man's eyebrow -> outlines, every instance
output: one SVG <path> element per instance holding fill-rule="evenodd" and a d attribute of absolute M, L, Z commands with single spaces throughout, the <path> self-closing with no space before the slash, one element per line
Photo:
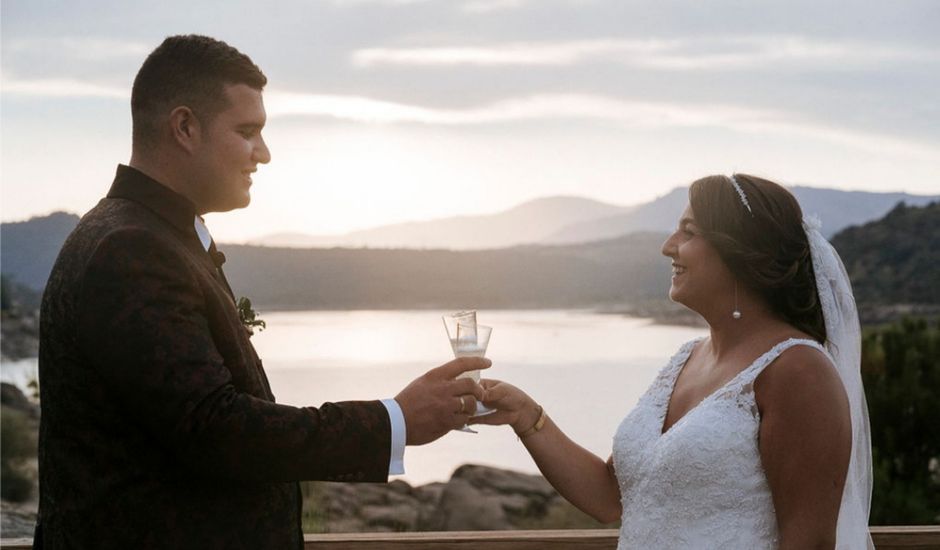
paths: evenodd
<path fill-rule="evenodd" d="M 251 123 L 247 123 L 239 124 L 236 128 L 243 129 L 259 129 L 263 128 L 264 124 L 262 123 L 257 123 L 253 122 Z"/>

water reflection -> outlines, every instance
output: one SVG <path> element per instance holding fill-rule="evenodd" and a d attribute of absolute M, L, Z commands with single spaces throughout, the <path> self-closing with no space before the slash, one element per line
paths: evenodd
<path fill-rule="evenodd" d="M 580 311 L 479 311 L 479 322 L 494 327 L 488 353 L 495 365 L 483 376 L 499 378 L 522 387 L 544 406 L 553 419 L 576 441 L 601 456 L 609 454 L 613 432 L 658 371 L 683 342 L 706 333 L 704 329 L 655 325 L 646 320 Z M 269 328 L 253 337 L 279 402 L 299 406 L 317 406 L 326 401 L 390 398 L 420 373 L 453 357 L 440 318 L 444 311 L 357 311 L 353 312 L 261 312 Z M 407 449 L 405 479 L 414 484 L 447 479 L 459 464 L 471 462 L 531 472 L 537 469 L 509 428 L 482 427 L 479 435 L 453 432 L 433 444 Z M 25 389 L 27 381 L 38 372 L 36 359 L 2 363 L 2 378 Z"/>

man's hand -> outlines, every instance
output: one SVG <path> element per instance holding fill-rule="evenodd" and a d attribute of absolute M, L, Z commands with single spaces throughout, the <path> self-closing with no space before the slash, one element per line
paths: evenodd
<path fill-rule="evenodd" d="M 421 445 L 434 441 L 451 430 L 465 425 L 476 409 L 476 402 L 483 399 L 483 387 L 468 378 L 454 379 L 459 375 L 468 371 L 489 368 L 492 362 L 484 358 L 465 357 L 457 359 L 429 371 L 409 384 L 395 398 L 401 408 L 405 420 L 408 445 Z"/>

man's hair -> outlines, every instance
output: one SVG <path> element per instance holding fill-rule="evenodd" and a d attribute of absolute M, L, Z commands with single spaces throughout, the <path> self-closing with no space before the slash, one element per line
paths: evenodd
<path fill-rule="evenodd" d="M 131 102 L 134 147 L 153 145 L 158 137 L 158 122 L 178 106 L 188 106 L 202 123 L 209 124 L 216 114 L 228 107 L 228 101 L 224 94 L 225 86 L 235 84 L 244 84 L 261 91 L 267 82 L 267 78 L 249 57 L 222 41 L 199 35 L 179 35 L 166 38 L 147 58 L 136 75 L 132 89 Z"/>

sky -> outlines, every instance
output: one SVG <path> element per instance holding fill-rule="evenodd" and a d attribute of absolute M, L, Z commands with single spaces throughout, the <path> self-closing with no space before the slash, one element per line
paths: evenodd
<path fill-rule="evenodd" d="M 108 191 L 116 165 L 130 160 L 130 87 L 141 62 L 167 35 L 197 33 L 222 39 L 250 56 L 269 77 L 264 99 L 269 118 L 264 133 L 274 160 L 253 176 L 252 203 L 247 209 L 206 217 L 216 240 L 236 242 L 279 231 L 332 234 L 390 223 L 497 212 L 538 197 L 574 194 L 620 205 L 643 203 L 705 175 L 736 172 L 759 174 L 784 184 L 859 190 L 940 194 L 940 1 L 708 0 L 481 0 L 89 1 L 1 0 L 0 7 L 0 209 L 3 221 L 16 221 L 58 210 L 85 213 Z"/>

